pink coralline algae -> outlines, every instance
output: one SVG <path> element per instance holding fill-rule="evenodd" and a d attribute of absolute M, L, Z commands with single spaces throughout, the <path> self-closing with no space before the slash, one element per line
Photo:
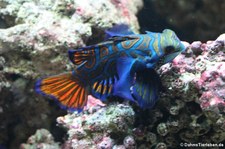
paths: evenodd
<path fill-rule="evenodd" d="M 204 90 L 200 99 L 199 100 L 202 108 L 207 108 L 215 106 L 218 107 L 218 105 L 225 106 L 225 82 L 224 78 L 225 70 L 225 63 L 223 62 L 215 64 L 211 67 L 211 68 L 203 72 L 201 76 L 200 80 L 197 81 L 197 84 L 200 89 Z"/>
<path fill-rule="evenodd" d="M 123 17 L 127 19 L 128 23 L 129 22 L 135 19 L 136 18 L 131 12 L 128 8 L 129 8 L 128 6 L 130 5 L 129 2 L 130 4 L 129 0 L 111 0 L 112 4 L 113 4 L 122 11 L 121 12 L 121 13 Z M 137 7 L 138 8 L 139 6 L 139 8 L 143 5 L 141 4 L 140 6 L 140 3 Z M 134 6 L 133 9 L 136 9 Z"/>
<path fill-rule="evenodd" d="M 90 95 L 89 94 L 86 106 L 85 105 L 84 110 L 88 110 L 90 113 L 94 113 L 92 112 L 98 109 L 102 106 L 106 106 L 105 105 L 102 101 L 101 103 L 101 100 L 97 99 Z"/>
<path fill-rule="evenodd" d="M 179 55 L 173 62 L 171 66 L 172 70 L 180 76 L 177 79 L 174 77 L 175 80 L 172 82 L 174 91 L 179 88 L 184 89 L 178 92 L 184 99 L 189 97 L 188 101 L 194 100 L 201 105 L 202 110 L 210 110 L 221 107 L 225 107 L 225 52 L 224 54 L 225 49 L 224 46 L 225 36 L 222 35 L 215 40 L 216 41 L 212 41 L 205 43 L 197 42 L 193 42 L 187 49 L 186 53 Z M 224 112 L 222 111 L 218 109 L 218 112 Z"/>
<path fill-rule="evenodd" d="M 215 142 L 217 143 L 225 140 L 223 131 L 225 122 L 224 118 L 225 106 L 225 43 L 225 34 L 223 34 L 214 41 L 209 41 L 205 43 L 198 41 L 186 45 L 187 48 L 185 52 L 176 57 L 172 63 L 163 66 L 159 69 L 164 87 L 165 91 L 162 95 L 158 105 L 162 107 L 165 106 L 169 113 L 175 117 L 168 117 L 168 122 L 159 124 L 157 128 L 159 134 L 166 139 L 169 136 L 175 132 L 179 132 L 179 134 L 181 141 L 192 142 L 195 140 L 207 142 Z M 183 117 L 183 119 L 179 118 Z M 182 129 L 186 128 L 186 130 Z"/>
<path fill-rule="evenodd" d="M 94 149 L 111 149 L 113 146 L 114 148 L 118 145 L 123 145 L 123 142 L 121 140 L 121 144 L 118 144 L 114 141 L 119 139 L 124 140 L 124 146 L 134 146 L 136 141 L 131 137 L 126 138 L 131 131 L 132 133 L 132 125 L 134 121 L 134 112 L 130 106 L 122 104 L 113 104 L 105 107 L 102 107 L 94 111 L 89 112 L 88 110 L 85 110 L 81 113 L 75 113 L 69 114 L 63 117 L 59 117 L 57 120 L 59 124 L 60 124 L 68 129 L 68 141 L 62 146 L 68 146 L 69 143 L 74 149 L 80 148 L 79 149 L 93 148 Z"/>

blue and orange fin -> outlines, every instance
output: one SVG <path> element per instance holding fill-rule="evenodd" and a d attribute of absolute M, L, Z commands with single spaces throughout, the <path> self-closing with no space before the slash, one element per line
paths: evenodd
<path fill-rule="evenodd" d="M 138 103 L 139 106 L 143 108 L 151 108 L 155 103 L 157 101 L 159 92 L 161 87 L 161 83 L 160 79 L 158 75 L 155 71 L 154 69 L 146 69 L 136 72 L 136 79 L 131 91 L 133 96 Z"/>
<path fill-rule="evenodd" d="M 115 36 L 122 36 L 134 34 L 134 32 L 132 31 L 128 25 L 124 24 L 119 24 L 117 25 L 116 25 L 113 27 L 105 31 L 105 39 L 108 39 Z"/>
<path fill-rule="evenodd" d="M 132 101 L 134 101 L 134 98 L 132 97 L 130 89 L 132 86 L 134 79 L 133 65 L 135 64 L 136 60 L 132 58 L 125 57 L 123 58 L 119 58 L 117 61 L 117 71 L 119 78 L 118 82 L 116 82 L 114 86 L 113 95 L 115 95 L 126 99 Z"/>
<path fill-rule="evenodd" d="M 87 98 L 88 94 L 84 84 L 83 84 L 74 76 L 72 72 L 71 73 L 67 73 L 59 75 L 47 77 L 48 78 L 41 79 L 36 82 L 35 88 L 36 92 L 46 96 L 48 96 L 56 100 L 63 109 L 67 109 L 71 111 L 78 110 L 76 111 L 81 111 L 86 104 L 87 102 Z"/>
<path fill-rule="evenodd" d="M 118 80 L 116 76 L 114 76 L 103 80 L 97 81 L 94 83 L 93 82 L 92 89 L 92 95 L 97 98 L 102 100 L 102 101 L 106 100 L 107 97 L 111 95 L 112 95 L 115 82 Z"/>
<path fill-rule="evenodd" d="M 95 58 L 95 52 L 94 48 L 97 46 L 89 46 L 75 50 L 69 50 L 68 53 L 69 54 L 69 58 L 73 64 L 74 63 L 76 65 L 80 65 L 86 63 L 84 62 L 92 61 L 93 58 Z"/>

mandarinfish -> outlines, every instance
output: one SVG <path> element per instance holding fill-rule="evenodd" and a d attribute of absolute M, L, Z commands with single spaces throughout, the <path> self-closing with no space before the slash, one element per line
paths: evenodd
<path fill-rule="evenodd" d="M 118 96 L 137 103 L 141 108 L 151 108 L 155 103 L 158 98 L 160 84 L 160 78 L 154 69 L 155 65 L 162 65 L 171 61 L 180 53 L 185 50 L 185 46 L 181 42 L 172 30 L 166 29 L 161 33 L 155 33 L 146 31 L 146 34 L 135 34 L 125 25 L 118 25 L 106 32 L 108 39 L 98 44 L 73 50 L 69 50 L 69 59 L 77 66 L 74 71 L 54 76 L 51 76 L 37 81 L 35 88 L 38 93 L 51 97 L 60 103 L 60 106 L 69 110 L 76 110 L 81 111 L 87 102 L 87 96 L 90 94 L 104 101 L 109 96 Z"/>

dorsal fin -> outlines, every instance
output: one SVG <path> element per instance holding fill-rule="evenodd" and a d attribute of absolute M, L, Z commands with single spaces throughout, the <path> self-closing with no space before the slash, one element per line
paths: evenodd
<path fill-rule="evenodd" d="M 69 50 L 68 52 L 69 54 L 69 58 L 73 64 L 74 63 L 76 65 L 80 65 L 86 62 L 95 56 L 95 46 L 90 46 L 82 48 L 75 50 Z"/>
<path fill-rule="evenodd" d="M 112 45 L 112 44 L 128 40 L 138 39 L 137 38 L 136 36 L 115 36 L 108 39 L 108 40 L 95 45 L 88 46 L 74 50 L 72 50 L 72 49 L 68 51 L 70 61 L 76 65 L 80 65 L 85 63 L 86 62 L 90 60 L 94 57 L 95 57 L 95 49 L 98 48 L 99 48 Z"/>
<path fill-rule="evenodd" d="M 131 40 L 138 39 L 138 37 L 136 36 L 131 36 L 127 35 L 129 36 L 115 36 L 108 39 L 107 41 L 112 41 L 114 43 L 123 42 L 121 41 Z"/>
<path fill-rule="evenodd" d="M 124 24 L 119 24 L 117 25 L 116 25 L 113 27 L 105 31 L 106 37 L 105 35 L 105 39 L 108 39 L 115 36 L 122 36 L 134 34 L 134 33 L 130 28 L 128 25 Z"/>

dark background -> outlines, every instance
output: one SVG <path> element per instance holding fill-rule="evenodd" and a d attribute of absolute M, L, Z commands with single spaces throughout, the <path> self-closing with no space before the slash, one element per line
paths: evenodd
<path fill-rule="evenodd" d="M 225 4 L 223 0 L 178 0 L 180 1 L 174 0 L 144 0 L 144 6 L 142 10 L 138 14 L 139 23 L 141 27 L 141 32 L 146 31 L 144 30 L 161 32 L 164 28 L 169 28 L 175 31 L 180 39 L 190 42 L 198 40 L 203 41 L 213 40 L 217 38 L 221 34 L 225 32 Z"/>

